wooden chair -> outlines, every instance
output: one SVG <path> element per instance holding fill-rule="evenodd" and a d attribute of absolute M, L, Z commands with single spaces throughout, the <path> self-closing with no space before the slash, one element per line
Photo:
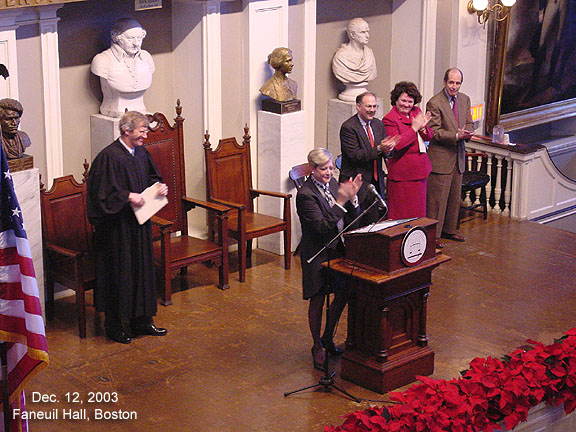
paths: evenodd
<path fill-rule="evenodd" d="M 293 181 L 296 188 L 299 189 L 306 180 L 313 170 L 309 163 L 305 163 L 293 167 L 289 172 L 289 178 Z"/>
<path fill-rule="evenodd" d="M 171 283 L 172 273 L 179 270 L 182 275 L 186 274 L 188 266 L 195 263 L 208 262 L 219 266 L 219 289 L 229 289 L 229 269 L 227 245 L 228 241 L 227 232 L 228 213 L 230 209 L 226 206 L 186 197 L 185 166 L 183 147 L 183 127 L 182 108 L 178 99 L 176 111 L 175 123 L 172 127 L 162 113 L 156 113 L 148 116 L 150 123 L 149 131 L 144 145 L 151 155 L 169 189 L 168 204 L 152 218 L 154 245 L 153 243 L 155 264 L 159 268 L 163 294 L 162 305 L 172 305 L 171 297 L 172 289 Z M 217 222 L 220 243 L 200 239 L 188 235 L 187 212 L 197 207 L 207 210 Z"/>
<path fill-rule="evenodd" d="M 468 210 L 482 213 L 484 220 L 487 220 L 488 212 L 488 199 L 486 191 L 486 187 L 490 180 L 490 176 L 486 173 L 482 171 L 482 159 L 487 159 L 487 154 L 483 153 L 466 153 L 467 158 L 474 158 L 474 157 L 478 158 L 475 162 L 474 167 L 471 159 L 467 160 L 467 168 L 463 174 L 462 183 L 462 197 L 464 202 L 469 201 L 470 205 L 461 205 L 461 210 Z M 474 191 L 475 197 L 474 202 L 470 202 L 470 195 L 472 191 Z"/>
<path fill-rule="evenodd" d="M 253 189 L 252 181 L 249 128 L 245 126 L 242 146 L 238 144 L 235 138 L 227 138 L 220 140 L 217 148 L 212 151 L 209 139 L 210 135 L 206 131 L 204 145 L 206 164 L 207 196 L 210 201 L 215 202 L 232 207 L 229 224 L 229 235 L 238 241 L 239 278 L 241 282 L 245 282 L 247 260 L 251 258 L 252 239 L 274 233 L 283 232 L 284 248 L 284 263 L 285 269 L 290 269 L 291 259 L 290 248 L 291 222 L 290 201 L 291 195 L 287 194 Z M 282 219 L 254 212 L 253 200 L 261 195 L 283 199 L 283 215 Z M 213 220 L 209 220 L 209 232 L 213 239 L 215 233 Z"/>
<path fill-rule="evenodd" d="M 55 282 L 75 291 L 79 335 L 82 339 L 86 337 L 86 320 L 85 291 L 93 289 L 95 284 L 95 274 L 93 257 L 91 253 L 92 229 L 88 219 L 86 205 L 87 190 L 85 180 L 81 183 L 77 183 L 72 175 L 54 179 L 51 189 L 47 191 L 42 186 L 41 193 L 41 204 L 46 282 L 46 315 L 50 321 L 54 316 L 54 286 Z M 86 171 L 89 164 L 85 164 Z"/>

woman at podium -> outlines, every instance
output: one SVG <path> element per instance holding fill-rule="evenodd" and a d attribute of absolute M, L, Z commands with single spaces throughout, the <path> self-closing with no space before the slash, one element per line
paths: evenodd
<path fill-rule="evenodd" d="M 312 173 L 297 192 L 296 205 L 302 229 L 302 239 L 299 247 L 301 259 L 302 273 L 303 299 L 309 300 L 308 319 L 313 342 L 312 353 L 315 368 L 322 369 L 325 357 L 324 348 L 334 355 L 342 354 L 341 350 L 337 349 L 333 341 L 333 334 L 341 314 L 348 301 L 347 287 L 342 278 L 329 273 L 322 267 L 322 263 L 331 259 L 343 256 L 344 248 L 341 237 L 322 250 L 343 228 L 359 214 L 358 200 L 356 194 L 362 183 L 361 175 L 340 184 L 333 178 L 334 166 L 332 155 L 326 149 L 318 148 L 308 153 L 308 161 L 312 169 Z M 325 297 L 333 292 L 334 298 L 329 308 L 329 315 L 321 338 L 323 308 Z M 312 259 L 321 249 L 321 253 Z"/>

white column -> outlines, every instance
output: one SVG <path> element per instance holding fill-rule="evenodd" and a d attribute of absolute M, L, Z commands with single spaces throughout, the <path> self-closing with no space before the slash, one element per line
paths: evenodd
<path fill-rule="evenodd" d="M 306 0 L 304 6 L 304 74 L 303 91 L 300 97 L 303 101 L 303 108 L 306 113 L 306 150 L 310 150 L 314 147 L 315 125 L 315 99 L 316 67 L 316 14 L 317 0 Z"/>
<path fill-rule="evenodd" d="M 209 131 L 212 136 L 218 137 L 222 137 L 222 114 L 221 110 L 222 100 L 221 59 L 221 29 L 220 4 L 219 0 L 210 0 L 204 7 L 204 13 L 202 21 L 203 67 L 203 129 Z"/>
<path fill-rule="evenodd" d="M 47 6 L 38 9 L 42 64 L 42 86 L 44 106 L 43 113 L 46 132 L 46 152 L 47 174 L 46 184 L 51 184 L 53 179 L 63 175 L 63 154 L 61 120 L 61 100 L 59 66 L 59 58 L 57 24 L 59 19 L 56 15 L 56 11 L 63 5 Z"/>
<path fill-rule="evenodd" d="M 244 80 L 243 84 L 244 118 L 249 125 L 252 138 L 251 145 L 251 154 L 255 156 L 259 154 L 257 131 L 257 113 L 260 108 L 260 88 L 271 75 L 273 71 L 267 63 L 267 56 L 276 48 L 282 46 L 286 47 L 288 43 L 288 0 L 243 0 L 244 23 L 247 30 L 244 34 L 244 66 L 243 74 Z M 253 180 L 258 179 L 258 171 L 257 158 L 252 156 L 252 166 Z"/>
<path fill-rule="evenodd" d="M 419 89 L 422 95 L 423 105 L 427 101 L 434 95 L 435 77 L 434 70 L 435 72 L 436 32 L 437 0 L 422 0 L 421 38 L 421 44 L 420 42 L 421 52 L 419 82 Z"/>
<path fill-rule="evenodd" d="M 7 79 L 0 78 L 0 98 L 10 98 L 19 100 L 18 82 L 17 78 L 18 74 L 17 55 L 15 27 L 4 27 L 4 21 L 0 21 L 0 62 L 6 66 L 10 74 Z"/>

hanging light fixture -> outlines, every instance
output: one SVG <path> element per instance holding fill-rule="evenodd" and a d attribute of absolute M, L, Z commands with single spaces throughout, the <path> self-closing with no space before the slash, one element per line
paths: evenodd
<path fill-rule="evenodd" d="M 499 22 L 506 20 L 509 14 L 509 9 L 515 4 L 516 0 L 469 0 L 468 5 L 468 12 L 472 14 L 476 13 L 478 18 L 478 23 L 484 26 L 490 17 Z"/>

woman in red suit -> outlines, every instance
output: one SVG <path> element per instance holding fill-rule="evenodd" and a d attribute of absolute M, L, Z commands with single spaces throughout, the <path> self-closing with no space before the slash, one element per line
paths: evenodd
<path fill-rule="evenodd" d="M 427 179 L 431 169 L 431 164 L 426 152 L 424 141 L 430 140 L 433 136 L 433 131 L 427 125 L 431 117 L 430 113 L 423 114 L 419 107 L 414 106 L 421 101 L 422 97 L 414 83 L 403 81 L 396 84 L 391 93 L 391 104 L 393 108 L 383 119 L 386 135 L 391 136 L 399 135 L 400 137 L 391 156 L 387 159 L 388 173 L 388 184 L 387 193 L 389 212 L 387 216 L 391 219 L 401 219 L 415 217 L 426 217 L 426 201 Z"/>

